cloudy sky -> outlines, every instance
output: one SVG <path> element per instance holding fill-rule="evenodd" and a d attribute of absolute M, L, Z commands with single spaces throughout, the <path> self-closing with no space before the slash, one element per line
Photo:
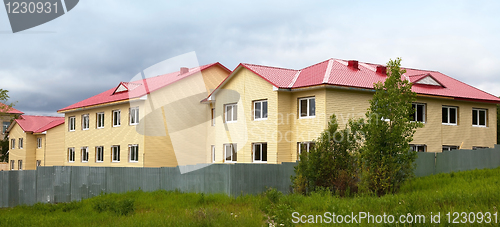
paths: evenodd
<path fill-rule="evenodd" d="M 28 114 L 54 115 L 57 110 L 116 86 L 121 81 L 128 81 L 141 70 L 164 60 L 193 51 L 197 54 L 199 64 L 219 62 L 233 70 L 240 62 L 298 69 L 332 58 L 358 60 L 364 62 L 383 64 L 392 58 L 401 57 L 403 66 L 407 67 L 439 71 L 495 95 L 500 96 L 500 1 L 415 1 L 411 3 L 404 1 L 249 1 L 152 1 L 82 0 L 76 7 L 65 15 L 45 24 L 13 35 L 6 12 L 0 9 L 0 88 L 9 90 L 10 101 L 16 101 L 16 108 Z"/>

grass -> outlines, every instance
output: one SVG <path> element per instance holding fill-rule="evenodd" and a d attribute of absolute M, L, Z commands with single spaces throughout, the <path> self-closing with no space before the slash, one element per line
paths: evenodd
<path fill-rule="evenodd" d="M 137 191 L 120 194 L 107 194 L 77 202 L 54 204 L 36 204 L 32 206 L 20 206 L 12 208 L 0 209 L 0 226 L 148 226 L 268 226 L 293 225 L 292 213 L 297 212 L 301 215 L 321 215 L 327 212 L 345 215 L 360 212 L 369 212 L 373 215 L 394 215 L 398 219 L 401 214 L 426 215 L 426 224 L 418 224 L 418 226 L 449 226 L 446 213 L 451 212 L 484 212 L 497 213 L 500 202 L 500 168 L 435 175 L 416 179 L 405 183 L 398 194 L 379 197 L 368 195 L 359 195 L 349 198 L 341 198 L 326 192 L 313 193 L 311 196 L 293 195 L 283 195 L 274 189 L 260 195 L 248 195 L 235 198 L 220 194 L 208 194 L 183 193 L 176 191 L 161 191 L 149 192 Z M 440 211 L 440 224 L 430 223 L 430 212 L 434 214 Z M 484 224 L 461 224 L 473 226 L 499 226 L 500 216 L 496 223 Z M 391 224 L 397 226 L 415 226 L 415 224 Z M 373 226 L 364 219 L 362 226 Z M 307 216 L 303 220 L 310 220 Z"/>

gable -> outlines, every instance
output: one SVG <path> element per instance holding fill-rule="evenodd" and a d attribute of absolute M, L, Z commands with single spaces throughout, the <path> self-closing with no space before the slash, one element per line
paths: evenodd
<path fill-rule="evenodd" d="M 414 83 L 418 84 L 431 85 L 437 86 L 441 86 L 442 88 L 442 85 L 431 76 L 429 75 L 426 76 L 419 80 Z"/>

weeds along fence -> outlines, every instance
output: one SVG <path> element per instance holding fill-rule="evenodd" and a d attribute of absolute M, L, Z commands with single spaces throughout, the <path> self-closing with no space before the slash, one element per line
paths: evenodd
<path fill-rule="evenodd" d="M 118 193 L 140 189 L 144 191 L 167 190 L 179 190 L 184 192 L 222 193 L 234 196 L 242 194 L 255 194 L 263 192 L 269 187 L 275 188 L 285 193 L 290 193 L 290 176 L 294 174 L 294 168 L 298 163 L 285 163 L 276 165 L 268 164 L 238 164 L 220 164 L 154 168 L 97 167 L 76 167 L 68 166 L 40 167 L 36 170 L 12 171 L 0 171 L 0 207 L 12 207 L 22 204 L 30 205 L 38 202 L 47 203 L 53 203 L 68 202 L 93 197 L 103 193 Z M 495 168 L 500 166 L 500 145 L 494 148 L 475 150 L 458 150 L 440 153 L 418 153 L 417 166 L 415 176 L 425 176 L 434 174 L 485 168 Z"/>

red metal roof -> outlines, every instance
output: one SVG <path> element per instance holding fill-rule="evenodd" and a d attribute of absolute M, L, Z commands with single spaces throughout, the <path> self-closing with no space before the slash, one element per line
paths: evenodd
<path fill-rule="evenodd" d="M 377 64 L 365 63 L 360 62 L 357 70 L 347 66 L 347 61 L 336 59 L 330 59 L 300 70 L 287 69 L 249 64 L 241 64 L 237 67 L 242 66 L 250 70 L 263 78 L 278 88 L 284 88 L 291 89 L 325 84 L 360 88 L 373 89 L 373 84 L 380 81 L 385 81 L 386 76 L 376 72 Z M 415 82 L 429 75 L 444 87 L 415 83 L 411 89 L 418 94 L 451 97 L 475 101 L 482 101 L 500 103 L 500 98 L 483 91 L 436 71 L 425 70 L 405 68 L 407 72 L 401 77 Z M 331 67 L 328 67 L 329 63 Z"/>
<path fill-rule="evenodd" d="M 5 104 L 0 102 L 0 107 L 1 111 L 5 111 L 8 108 L 8 109 L 7 113 L 12 114 L 24 114 L 24 113 L 12 107 L 8 107 L 9 106 Z"/>
<path fill-rule="evenodd" d="M 41 116 L 26 115 L 23 115 L 19 117 L 21 118 L 15 120 L 16 123 L 26 132 L 40 133 L 48 130 L 64 123 L 64 117 Z"/>
<path fill-rule="evenodd" d="M 140 80 L 131 82 L 122 82 L 117 86 L 99 94 L 84 100 L 71 105 L 62 109 L 58 110 L 58 112 L 68 110 L 85 107 L 101 104 L 108 103 L 126 100 L 141 97 L 154 91 L 185 78 L 216 65 L 220 66 L 229 72 L 231 71 L 225 67 L 221 63 L 215 63 L 209 64 L 194 68 L 189 69 L 189 72 L 182 74 L 181 75 L 179 71 Z M 129 90 L 120 92 L 115 92 L 120 85 L 123 85 Z"/>

